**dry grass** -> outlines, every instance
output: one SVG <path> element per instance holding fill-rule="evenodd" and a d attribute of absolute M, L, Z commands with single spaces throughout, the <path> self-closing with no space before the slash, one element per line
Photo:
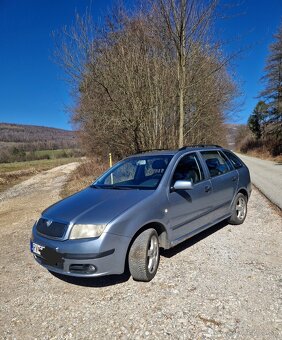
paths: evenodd
<path fill-rule="evenodd" d="M 244 155 L 245 155 L 262 159 L 267 160 L 273 161 L 278 163 L 282 163 L 282 155 L 274 156 L 272 156 L 268 150 L 264 147 L 259 147 L 251 150 L 245 151 L 247 152 L 242 152 L 242 150 L 238 149 L 235 151 Z"/>
<path fill-rule="evenodd" d="M 282 155 L 275 156 L 275 157 L 271 155 L 268 151 L 263 148 L 257 148 L 253 150 L 250 150 L 246 153 L 244 154 L 251 156 L 262 159 L 274 161 L 280 163 L 282 163 Z"/>
<path fill-rule="evenodd" d="M 108 168 L 108 164 L 103 163 L 98 159 L 88 159 L 79 165 L 71 174 L 62 189 L 60 195 L 63 198 L 73 194 L 83 189 L 88 186 L 97 178 Z"/>
<path fill-rule="evenodd" d="M 238 151 L 244 154 L 255 157 L 263 159 L 275 161 L 280 163 L 282 160 L 281 148 L 281 144 L 278 140 L 268 138 L 257 140 L 252 136 L 249 135 L 242 139 L 242 140 L 238 145 L 237 147 Z"/>

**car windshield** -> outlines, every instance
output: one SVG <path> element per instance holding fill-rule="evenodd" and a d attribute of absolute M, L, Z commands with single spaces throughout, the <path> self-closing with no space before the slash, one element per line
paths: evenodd
<path fill-rule="evenodd" d="M 154 156 L 132 157 L 120 162 L 110 169 L 96 181 L 92 185 L 92 187 L 100 189 L 100 188 L 107 189 L 119 189 L 123 190 L 130 189 L 156 189 L 172 157 L 171 155 L 160 155 L 158 156 Z"/>

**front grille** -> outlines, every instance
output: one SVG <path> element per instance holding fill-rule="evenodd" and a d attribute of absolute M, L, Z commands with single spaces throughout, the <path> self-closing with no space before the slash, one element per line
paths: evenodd
<path fill-rule="evenodd" d="M 48 227 L 48 223 L 47 225 L 48 220 L 41 217 L 37 223 L 37 224 L 36 228 L 38 232 L 42 234 L 50 237 L 61 238 L 65 235 L 68 225 L 66 224 L 61 223 L 53 221 L 52 222 Z"/>

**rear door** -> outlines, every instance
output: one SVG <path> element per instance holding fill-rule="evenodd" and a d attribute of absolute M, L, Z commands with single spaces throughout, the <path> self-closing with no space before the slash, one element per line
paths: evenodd
<path fill-rule="evenodd" d="M 202 151 L 201 154 L 206 167 L 210 176 L 212 187 L 213 212 L 211 217 L 213 221 L 227 217 L 230 215 L 231 205 L 233 199 L 237 191 L 238 183 L 238 173 L 227 158 L 222 152 L 217 150 L 211 151 Z"/>

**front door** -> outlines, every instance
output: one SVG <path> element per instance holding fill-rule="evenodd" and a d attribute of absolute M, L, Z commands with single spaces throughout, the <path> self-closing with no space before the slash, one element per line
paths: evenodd
<path fill-rule="evenodd" d="M 194 184 L 193 190 L 186 190 L 170 191 L 168 195 L 169 206 L 168 211 L 168 215 L 173 243 L 177 243 L 191 234 L 197 229 L 204 226 L 209 223 L 209 214 L 212 210 L 213 205 L 212 202 L 212 188 L 210 179 L 205 178 L 203 170 L 196 153 L 192 153 L 183 156 L 179 161 L 172 176 L 170 185 L 172 187 L 176 180 L 192 180 Z"/>

